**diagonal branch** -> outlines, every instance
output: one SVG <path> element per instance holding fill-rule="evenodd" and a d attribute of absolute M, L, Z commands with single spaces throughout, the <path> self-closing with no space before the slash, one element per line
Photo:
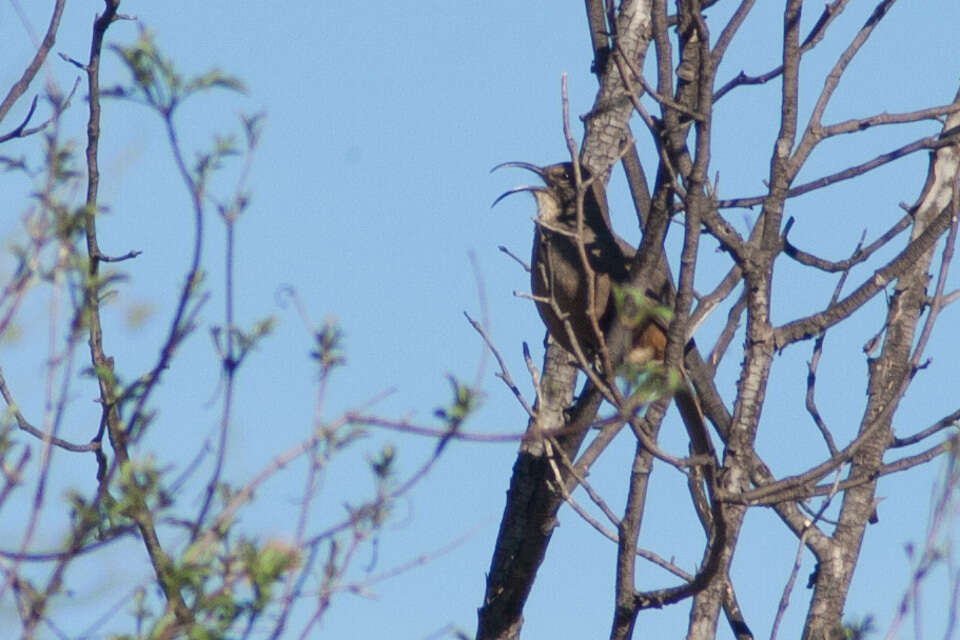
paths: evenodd
<path fill-rule="evenodd" d="M 800 55 L 806 53 L 822 40 L 829 25 L 843 10 L 849 0 L 836 0 L 826 5 L 822 14 L 800 47 Z M 740 86 L 763 84 L 783 74 L 783 64 L 769 71 L 757 76 L 749 76 L 743 71 L 722 86 L 713 96 L 713 102 L 717 101 L 732 90 Z"/>
<path fill-rule="evenodd" d="M 789 189 L 786 194 L 788 198 L 794 197 L 846 180 L 857 177 L 879 167 L 912 153 L 923 150 L 935 150 L 956 143 L 959 132 L 944 132 L 950 135 L 946 137 L 935 135 L 922 138 L 880 155 L 868 161 Z M 724 200 L 717 201 L 717 209 L 740 207 L 747 208 L 755 206 L 764 202 L 768 196 L 762 195 L 749 197 Z"/>
<path fill-rule="evenodd" d="M 822 126 L 822 117 L 846 69 L 871 35 L 876 27 L 897 0 L 881 0 L 846 49 L 839 57 L 834 66 L 828 74 L 823 88 L 811 115 L 806 129 L 791 159 L 794 177 L 800 169 L 815 146 L 824 138 Z"/>
<path fill-rule="evenodd" d="M 960 110 L 960 105 L 953 103 L 922 109 L 906 113 L 894 114 L 882 113 L 856 119 L 847 120 L 836 124 L 823 127 L 820 132 L 824 138 L 842 134 L 858 132 L 875 126 L 915 122 L 923 120 L 936 120 Z"/>
<path fill-rule="evenodd" d="M 836 272 L 847 271 L 856 265 L 865 261 L 875 252 L 884 246 L 901 232 L 910 226 L 913 219 L 909 214 L 904 216 L 876 240 L 865 247 L 857 250 L 850 258 L 836 262 L 823 259 L 795 247 L 788 239 L 788 234 L 795 221 L 793 217 L 789 218 L 785 226 L 783 235 L 784 253 L 801 264 L 814 267 L 826 272 Z"/>
<path fill-rule="evenodd" d="M 43 39 L 37 51 L 20 78 L 12 86 L 0 104 L 0 121 L 2 121 L 15 103 L 26 91 L 35 76 L 55 43 L 56 35 L 66 0 L 56 0 L 49 24 Z"/>
<path fill-rule="evenodd" d="M 891 447 L 905 447 L 917 443 L 942 430 L 949 427 L 960 427 L 960 408 L 940 419 L 928 427 L 912 435 L 902 438 L 894 438 Z"/>
<path fill-rule="evenodd" d="M 819 313 L 793 321 L 775 329 L 774 335 L 776 348 L 781 349 L 791 343 L 811 338 L 848 317 L 895 279 L 913 266 L 919 256 L 929 250 L 950 225 L 954 216 L 952 207 L 947 207 L 932 221 L 930 225 L 895 258 L 885 266 L 875 271 L 874 275 L 838 303 Z"/>

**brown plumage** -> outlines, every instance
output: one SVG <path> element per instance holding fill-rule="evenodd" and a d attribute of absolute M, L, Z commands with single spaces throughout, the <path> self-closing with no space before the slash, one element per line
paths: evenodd
<path fill-rule="evenodd" d="M 494 167 L 518 167 L 534 172 L 543 180 L 544 186 L 525 186 L 512 189 L 501 195 L 493 204 L 510 194 L 525 191 L 534 194 L 538 207 L 531 266 L 531 286 L 538 311 L 552 338 L 569 351 L 573 351 L 569 333 L 588 358 L 597 352 L 599 345 L 588 309 L 592 308 L 602 335 L 607 335 L 618 315 L 614 293 L 615 285 L 628 285 L 630 278 L 630 269 L 636 252 L 631 245 L 612 232 L 602 185 L 591 184 L 584 193 L 582 231 L 578 233 L 575 180 L 571 163 L 561 163 L 542 167 L 522 162 L 510 162 Z M 635 316 L 630 347 L 624 360 L 639 367 L 650 361 L 663 361 L 667 340 L 665 319 L 652 308 L 661 305 L 670 309 L 675 299 L 666 262 L 661 262 L 653 277 L 632 299 L 639 299 L 639 309 L 631 309 L 629 304 L 619 312 L 621 317 Z M 685 378 L 674 391 L 674 398 L 697 453 L 714 453 L 695 393 Z M 577 240 L 581 237 L 589 271 L 585 269 Z M 583 169 L 582 181 L 589 181 L 589 174 Z M 592 277 L 592 295 L 587 277 Z M 569 321 L 570 332 L 564 320 Z"/>
<path fill-rule="evenodd" d="M 599 345 L 589 312 L 591 308 L 602 333 L 609 331 L 617 314 L 614 292 L 614 285 L 627 285 L 630 274 L 629 269 L 636 250 L 611 231 L 602 187 L 591 184 L 584 192 L 582 240 L 590 273 L 584 267 L 577 241 L 576 187 L 571 162 L 539 167 L 528 163 L 512 162 L 499 165 L 523 168 L 535 172 L 544 182 L 543 186 L 524 186 L 513 189 L 500 196 L 497 201 L 510 194 L 526 190 L 534 195 L 538 207 L 531 266 L 531 287 L 538 311 L 553 338 L 569 351 L 574 351 L 564 320 L 568 320 L 579 347 L 587 354 L 597 352 Z M 663 360 L 666 342 L 665 327 L 657 314 L 646 313 L 641 308 L 639 322 L 634 331 L 633 348 L 627 359 L 637 365 L 651 359 Z M 659 287 L 648 287 L 644 293 L 650 306 L 668 303 L 666 280 Z M 589 174 L 583 169 L 583 181 L 589 180 Z M 592 293 L 588 277 L 592 277 Z"/>

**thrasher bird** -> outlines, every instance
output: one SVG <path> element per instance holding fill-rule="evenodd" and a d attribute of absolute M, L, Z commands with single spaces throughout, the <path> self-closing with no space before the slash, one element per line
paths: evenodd
<path fill-rule="evenodd" d="M 600 331 L 606 336 L 618 314 L 614 291 L 617 286 L 626 287 L 630 278 L 630 268 L 635 252 L 631 245 L 611 231 L 602 187 L 593 183 L 584 191 L 582 232 L 578 233 L 576 190 L 572 164 L 568 162 L 541 167 L 526 162 L 507 162 L 494 168 L 515 167 L 532 171 L 543 180 L 544 186 L 520 186 L 506 192 L 496 199 L 494 205 L 507 196 L 519 192 L 530 192 L 537 201 L 538 215 L 536 220 L 531 266 L 531 287 L 538 311 L 552 337 L 571 353 L 575 352 L 570 333 L 585 354 L 596 353 L 600 345 L 591 317 L 595 318 Z M 645 287 L 642 293 L 646 303 L 633 330 L 632 347 L 627 358 L 636 365 L 652 360 L 663 360 L 666 341 L 666 325 L 663 315 L 652 311 L 655 306 L 672 306 L 671 289 L 664 275 L 661 282 Z M 589 270 L 585 268 L 578 244 L 578 235 L 582 240 Z M 583 182 L 589 181 L 589 172 L 581 168 Z"/>
<path fill-rule="evenodd" d="M 615 288 L 628 288 L 635 249 L 611 230 L 603 186 L 593 182 L 585 190 L 582 207 L 582 230 L 578 230 L 577 193 L 572 164 L 567 162 L 541 167 L 525 162 L 507 162 L 493 168 L 515 167 L 531 171 L 543 179 L 543 186 L 521 186 L 509 190 L 497 198 L 493 204 L 514 193 L 530 192 L 536 200 L 538 212 L 535 227 L 531 266 L 531 287 L 538 311 L 553 339 L 570 352 L 575 352 L 570 334 L 587 357 L 595 355 L 600 346 L 591 316 L 596 319 L 596 326 L 605 337 L 624 312 L 617 309 Z M 631 323 L 631 343 L 624 360 L 638 366 L 653 361 L 663 361 L 667 338 L 667 322 L 664 314 L 655 312 L 657 306 L 672 309 L 675 296 L 665 261 L 638 293 L 644 302 Z M 674 398 L 683 419 L 700 452 L 712 451 L 699 403 L 685 378 L 674 392 Z M 589 173 L 581 168 L 582 182 L 589 182 Z M 588 269 L 580 252 L 578 239 L 581 239 Z"/>

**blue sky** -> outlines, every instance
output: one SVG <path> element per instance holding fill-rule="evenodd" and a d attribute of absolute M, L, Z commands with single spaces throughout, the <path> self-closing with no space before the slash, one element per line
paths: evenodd
<path fill-rule="evenodd" d="M 309 432 L 314 408 L 310 334 L 292 309 L 278 306 L 277 291 L 293 286 L 316 324 L 333 315 L 345 331 L 348 364 L 333 381 L 323 412 L 328 419 L 392 388 L 375 410 L 432 424 L 432 410 L 449 400 L 447 373 L 481 383 L 483 408 L 466 426 L 473 433 L 520 433 L 527 420 L 500 381 L 462 311 L 479 316 L 482 286 L 491 335 L 529 396 L 520 344 L 528 341 L 539 363 L 543 328 L 531 304 L 511 293 L 528 287 L 526 276 L 497 246 L 528 254 L 534 204 L 519 195 L 490 210 L 492 199 L 529 176 L 489 168 L 508 159 L 547 163 L 565 159 L 559 93 L 561 73 L 569 74 L 571 113 L 587 112 L 596 91 L 582 2 L 493 2 L 239 3 L 209 0 L 204 2 L 124 3 L 121 12 L 137 16 L 184 74 L 219 67 L 247 83 L 246 97 L 222 93 L 199 99 L 178 116 L 188 147 L 201 148 L 214 133 L 233 130 L 239 113 L 266 112 L 263 140 L 247 183 L 254 197 L 238 228 L 238 323 L 276 315 L 280 325 L 241 369 L 226 476 L 239 484 Z M 454 549 L 371 589 L 367 597 L 342 593 L 321 625 L 325 637 L 421 639 L 451 624 L 472 634 L 515 453 L 516 444 L 453 443 L 427 479 L 403 499 L 374 553 L 367 548 L 351 577 L 363 581 L 368 563 L 377 574 L 460 541 Z M 190 214 L 157 118 L 135 105 L 108 101 L 104 109 L 101 245 L 111 254 L 141 248 L 143 255 L 122 267 L 127 274 L 108 317 L 107 348 L 127 376 L 141 372 L 167 327 L 167 310 L 185 271 Z M 895 6 L 850 70 L 826 116 L 828 123 L 881 111 L 899 112 L 952 101 L 960 75 L 955 36 L 960 4 L 904 1 Z M 600 637 L 609 631 L 615 550 L 566 508 L 526 610 L 525 638 Z M 169 372 L 156 403 L 160 413 L 140 453 L 154 450 L 161 463 L 181 470 L 218 425 L 219 378 L 208 327 L 222 323 L 223 231 L 219 220 L 207 220 L 210 299 L 199 327 Z M 836 260 L 850 253 L 864 228 L 873 239 L 902 214 L 898 202 L 913 202 L 922 187 L 927 158 L 919 153 L 851 186 L 845 184 L 790 202 L 794 243 Z M 934 464 L 880 482 L 880 523 L 869 529 L 851 593 L 847 616 L 874 615 L 884 631 L 909 578 L 904 544 L 924 536 Z M 711 175 L 718 171 L 721 198 L 760 193 L 777 125 L 778 83 L 732 94 L 717 106 Z M 785 350 L 777 362 L 757 446 L 778 477 L 819 462 L 823 447 L 802 405 L 809 343 Z M 747 620 L 758 636 L 766 636 L 797 544 L 770 510 L 749 514 L 732 572 Z M 828 335 L 818 399 L 840 442 L 852 437 L 862 410 L 865 363 L 860 347 L 880 326 L 884 302 L 878 298 L 847 326 Z M 700 556 L 701 536 L 679 474 L 661 468 L 654 476 L 640 543 L 692 570 Z M 929 349 L 934 363 L 922 372 L 895 420 L 899 434 L 911 433 L 956 408 L 951 389 L 960 359 L 955 310 L 947 308 Z M 398 445 L 402 471 L 412 471 L 431 453 L 433 441 L 375 432 L 325 472 L 317 524 L 341 517 L 343 501 L 371 491 L 364 460 L 386 441 Z M 25 305 L 18 340 L 0 346 L 0 363 L 26 414 L 41 415 L 48 300 L 42 293 Z M 734 44 L 718 78 L 763 72 L 777 65 L 781 3 L 761 2 Z M 799 179 L 810 180 L 937 130 L 927 123 L 900 128 L 881 128 L 823 144 Z M 141 551 L 132 541 L 75 573 L 90 589 L 61 603 L 79 622 L 100 616 L 87 599 L 119 578 L 132 584 L 150 575 Z M 303 471 L 295 466 L 260 491 L 242 524 L 268 538 L 291 530 Z M 874 6 L 853 1 L 825 42 L 804 59 L 803 110 L 808 113 L 827 69 Z M 834 279 L 810 277 L 783 260 L 776 276 L 792 293 L 774 299 L 775 323 L 825 306 Z M 633 442 L 621 436 L 590 475 L 612 505 L 622 505 Z M 0 38 L 9 57 L 0 75 L 5 88 L 31 54 L 28 37 L 11 3 L 0 4 Z M 55 51 L 85 57 L 97 2 L 69 2 Z M 96 413 L 90 388 L 77 383 L 63 437 L 88 439 Z M 638 625 L 651 637 L 677 637 L 686 627 L 687 608 L 641 614 Z M 94 461 L 59 452 L 54 459 L 70 471 L 57 485 L 93 489 Z M 797 636 L 810 594 L 801 587 L 814 564 L 807 553 L 781 636 Z M 620 174 L 609 187 L 615 225 L 626 238 L 637 238 Z M 52 55 L 32 92 L 48 80 L 69 88 L 77 70 Z M 924 595 L 930 631 L 943 624 L 944 584 L 934 582 Z M 20 237 L 21 200 L 8 202 L 0 227 L 5 243 Z M 82 139 L 85 103 L 79 98 L 63 120 L 63 136 Z M 712 256 L 698 275 L 697 288 L 706 292 L 725 269 L 723 256 Z M 667 449 L 682 454 L 687 446 L 676 414 L 663 431 Z M 31 2 L 24 9 L 35 33 L 45 29 L 47 3 Z M 108 40 L 126 45 L 138 36 L 135 24 L 120 22 L 110 29 Z M 731 355 L 721 374 L 722 392 L 732 401 L 738 356 Z M 63 534 L 62 522 L 52 517 L 37 546 L 55 546 Z M 673 584 L 654 568 L 640 565 L 641 587 Z M 130 326 L 125 315 L 142 304 L 156 310 L 144 325 Z M 105 56 L 104 85 L 123 77 L 116 57 Z M 711 345 L 722 320 L 718 313 L 697 338 Z M 653 157 L 647 134 L 638 122 L 634 129 L 645 158 Z M 27 153 L 36 140 L 4 145 L 4 154 Z M 5 193 L 27 191 L 22 181 L 3 175 Z M 727 218 L 742 231 L 753 213 L 736 211 Z M 816 18 L 819 5 L 807 9 L 804 32 Z M 0 538 L 11 534 L 6 513 L 0 523 Z M 857 284 L 871 271 L 859 270 L 850 277 Z M 2 130 L 24 114 L 15 110 Z M 3 602 L 0 620 L 13 614 Z"/>

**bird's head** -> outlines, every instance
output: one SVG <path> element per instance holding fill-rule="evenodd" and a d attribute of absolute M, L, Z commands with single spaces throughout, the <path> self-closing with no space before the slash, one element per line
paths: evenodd
<path fill-rule="evenodd" d="M 491 171 L 495 171 L 502 168 L 513 167 L 525 169 L 538 175 L 545 183 L 541 186 L 526 185 L 513 188 L 500 195 L 491 206 L 495 205 L 508 196 L 520 192 L 531 192 L 537 201 L 539 218 L 549 222 L 556 220 L 563 214 L 564 210 L 570 210 L 566 205 L 574 201 L 576 194 L 576 185 L 572 163 L 568 162 L 559 163 L 542 167 L 526 162 L 506 162 L 494 167 Z M 588 172 L 582 168 L 582 180 L 588 179 Z"/>

